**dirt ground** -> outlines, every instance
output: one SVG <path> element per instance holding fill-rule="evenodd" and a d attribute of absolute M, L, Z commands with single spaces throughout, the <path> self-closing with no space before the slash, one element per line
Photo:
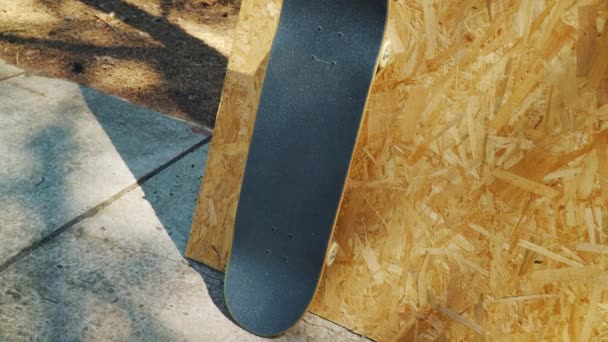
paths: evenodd
<path fill-rule="evenodd" d="M 31 74 L 69 79 L 124 98 L 152 109 L 209 127 L 213 126 L 231 46 L 232 33 L 236 24 L 241 0 L 0 0 L 0 59 L 19 66 Z"/>

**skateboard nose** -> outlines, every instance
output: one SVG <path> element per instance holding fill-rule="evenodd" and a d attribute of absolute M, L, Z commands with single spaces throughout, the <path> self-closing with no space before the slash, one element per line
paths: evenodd
<path fill-rule="evenodd" d="M 290 275 L 284 274 L 275 274 L 271 271 L 264 272 L 256 267 L 248 267 L 248 271 L 241 268 L 235 262 L 236 267 L 227 270 L 224 293 L 227 307 L 232 317 L 239 326 L 256 335 L 266 337 L 274 337 L 280 335 L 295 324 L 304 314 L 314 294 L 314 286 L 310 287 L 312 290 L 308 293 L 288 279 Z M 284 262 L 284 257 L 277 261 Z"/>

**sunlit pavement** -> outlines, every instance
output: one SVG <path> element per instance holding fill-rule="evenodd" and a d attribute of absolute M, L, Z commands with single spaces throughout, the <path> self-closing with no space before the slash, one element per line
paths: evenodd
<path fill-rule="evenodd" d="M 0 61 L 0 341 L 240 341 L 257 340 L 229 320 L 223 301 L 222 274 L 183 257 L 209 144 L 209 133 L 199 128 L 74 83 L 26 75 L 23 71 Z M 309 313 L 299 325 L 279 340 L 351 341 L 362 338 Z"/>

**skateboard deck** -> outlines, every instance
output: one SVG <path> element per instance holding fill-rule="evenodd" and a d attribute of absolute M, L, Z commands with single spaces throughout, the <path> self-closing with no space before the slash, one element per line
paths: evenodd
<path fill-rule="evenodd" d="M 272 45 L 255 121 L 237 210 L 232 248 L 226 272 L 224 289 L 226 304 L 234 320 L 245 329 L 259 336 L 277 336 L 298 322 L 312 301 L 324 268 L 326 257 L 369 92 L 376 70 L 385 28 L 388 8 L 387 0 L 284 0 L 277 31 Z"/>

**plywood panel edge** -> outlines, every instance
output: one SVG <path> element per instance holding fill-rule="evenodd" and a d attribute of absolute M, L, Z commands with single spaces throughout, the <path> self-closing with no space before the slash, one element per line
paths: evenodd
<path fill-rule="evenodd" d="M 243 0 L 226 75 L 221 99 L 206 167 L 195 213 L 191 233 L 186 252 L 187 257 L 204 263 L 219 270 L 224 270 L 229 253 L 229 248 L 232 238 L 232 230 L 245 161 L 249 143 L 268 54 L 277 24 L 280 11 L 280 1 Z"/>

